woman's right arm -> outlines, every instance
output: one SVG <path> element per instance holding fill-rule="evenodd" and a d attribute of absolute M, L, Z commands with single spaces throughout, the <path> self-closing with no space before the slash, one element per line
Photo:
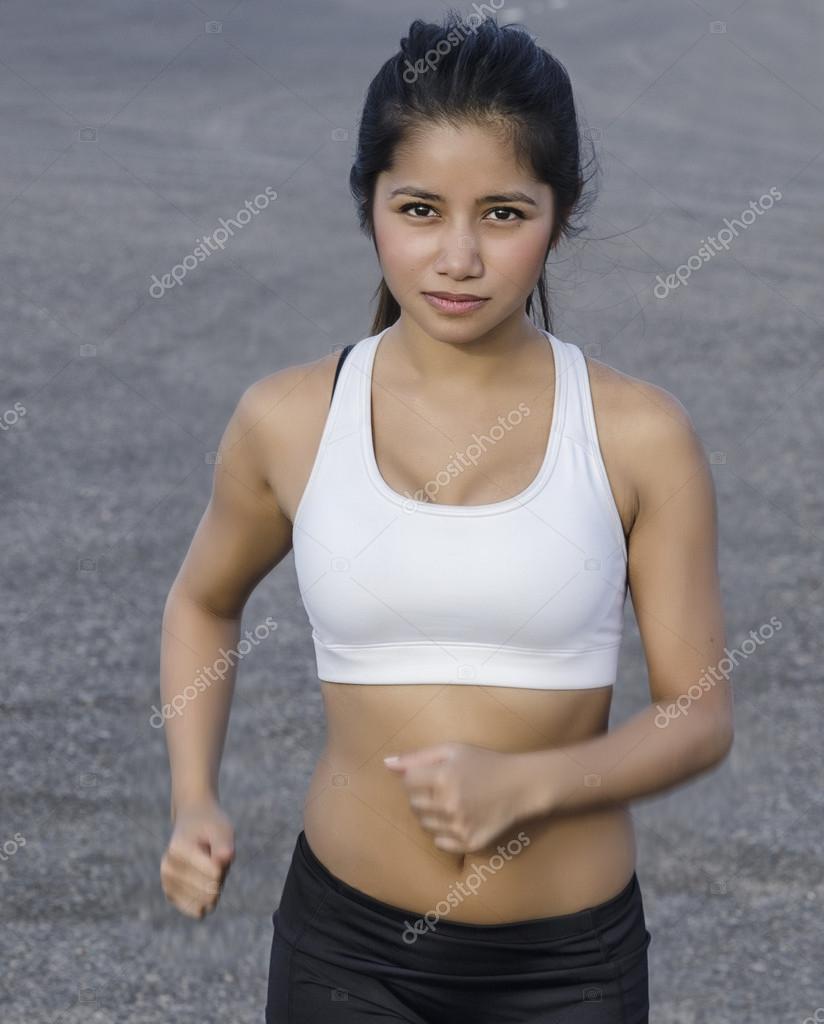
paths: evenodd
<path fill-rule="evenodd" d="M 171 775 L 171 817 L 176 829 L 160 871 L 167 897 L 189 916 L 202 917 L 217 901 L 217 889 L 204 896 L 207 880 L 221 882 L 233 855 L 232 827 L 218 805 L 218 776 L 235 682 L 235 659 L 218 675 L 225 662 L 220 652 L 237 648 L 243 607 L 257 584 L 291 550 L 292 524 L 279 507 L 266 471 L 271 464 L 281 400 L 295 387 L 293 371 L 285 370 L 256 382 L 242 396 L 221 439 L 215 464 L 211 497 L 166 600 L 162 621 L 160 664 L 160 691 Z M 222 869 L 217 863 L 215 846 L 226 854 Z"/>

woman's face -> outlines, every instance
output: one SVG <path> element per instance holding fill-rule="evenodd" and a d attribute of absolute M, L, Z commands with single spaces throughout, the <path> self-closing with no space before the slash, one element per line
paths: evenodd
<path fill-rule="evenodd" d="M 553 200 L 551 187 L 535 180 L 517 164 L 511 147 L 489 130 L 468 124 L 459 129 L 449 126 L 433 127 L 396 152 L 395 167 L 377 177 L 373 208 L 375 239 L 384 279 L 403 310 L 427 335 L 455 340 L 477 338 L 509 318 L 517 322 L 524 317 L 525 304 L 541 275 L 553 224 Z M 461 306 L 457 312 L 440 308 L 425 297 L 432 292 L 475 295 L 485 300 L 478 307 Z"/>

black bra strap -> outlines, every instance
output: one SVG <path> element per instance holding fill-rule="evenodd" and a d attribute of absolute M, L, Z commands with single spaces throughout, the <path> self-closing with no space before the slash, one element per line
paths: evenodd
<path fill-rule="evenodd" d="M 336 387 L 339 375 L 344 362 L 347 356 L 353 347 L 353 344 L 348 344 L 342 351 L 336 368 L 332 391 L 333 396 Z M 331 395 L 330 397 L 330 405 L 331 403 Z"/>

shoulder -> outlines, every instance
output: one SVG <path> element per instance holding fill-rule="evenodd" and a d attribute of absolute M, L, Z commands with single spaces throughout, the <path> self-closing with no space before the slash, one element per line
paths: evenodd
<path fill-rule="evenodd" d="M 239 399 L 235 415 L 241 426 L 265 442 L 267 450 L 271 450 L 272 444 L 288 440 L 290 435 L 319 414 L 325 415 L 329 403 L 334 375 L 341 352 L 336 350 L 316 359 L 286 367 L 265 376 L 249 385 Z"/>
<path fill-rule="evenodd" d="M 645 497 L 662 499 L 690 477 L 707 466 L 707 458 L 690 413 L 674 394 L 661 386 L 619 371 L 596 359 L 585 356 L 599 438 L 631 488 L 637 509 Z"/>
<path fill-rule="evenodd" d="M 267 492 L 290 519 L 299 499 L 299 486 L 308 474 L 305 467 L 311 466 L 329 411 L 333 380 L 341 352 L 336 350 L 316 359 L 285 367 L 250 384 L 241 396 L 226 432 L 224 444 L 234 464 L 226 466 L 234 476 L 244 480 L 249 488 Z"/>
<path fill-rule="evenodd" d="M 674 394 L 660 386 L 625 373 L 589 356 L 585 356 L 594 404 L 599 405 L 607 416 L 617 420 L 614 426 L 631 435 L 633 440 L 643 443 L 677 444 L 695 436 L 695 428 L 688 410 Z"/>

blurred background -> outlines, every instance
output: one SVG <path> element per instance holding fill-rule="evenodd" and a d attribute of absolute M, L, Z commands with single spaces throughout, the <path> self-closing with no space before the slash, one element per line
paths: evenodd
<path fill-rule="evenodd" d="M 444 6 L 353 0 L 288 5 L 180 0 L 37 5 L 4 3 L 0 39 L 0 298 L 4 357 L 0 401 L 4 557 L 2 733 L 0 1016 L 4 1024 L 262 1022 L 273 914 L 301 821 L 303 792 L 323 742 L 323 716 L 308 622 L 299 598 L 291 554 L 261 584 L 246 607 L 244 629 L 274 617 L 278 626 L 241 663 L 221 776 L 221 799 L 236 826 L 237 857 L 216 913 L 197 923 L 166 904 L 158 868 L 169 834 L 168 764 L 163 732 L 155 726 L 162 605 L 209 496 L 214 450 L 240 394 L 258 378 L 368 336 L 379 272 L 372 245 L 358 230 L 347 181 L 365 89 L 416 17 L 440 21 Z M 651 1019 L 658 1024 L 824 1021 L 821 824 L 822 581 L 824 577 L 822 191 L 824 164 L 824 8 L 815 0 L 619 0 L 555 0 L 499 7 L 499 21 L 521 21 L 566 67 L 604 175 L 584 235 L 553 253 L 549 271 L 555 334 L 595 358 L 672 391 L 689 410 L 712 464 L 719 499 L 720 555 L 729 647 L 736 650 L 736 744 L 721 768 L 668 794 L 635 804 L 641 882 L 650 932 Z M 616 725 L 649 701 L 644 660 L 630 601 L 612 719 Z M 192 264 L 197 243 L 259 196 L 262 208 L 217 251 Z M 709 236 L 728 241 L 707 260 L 699 252 Z M 169 287 L 162 280 L 189 255 L 191 266 Z"/>

